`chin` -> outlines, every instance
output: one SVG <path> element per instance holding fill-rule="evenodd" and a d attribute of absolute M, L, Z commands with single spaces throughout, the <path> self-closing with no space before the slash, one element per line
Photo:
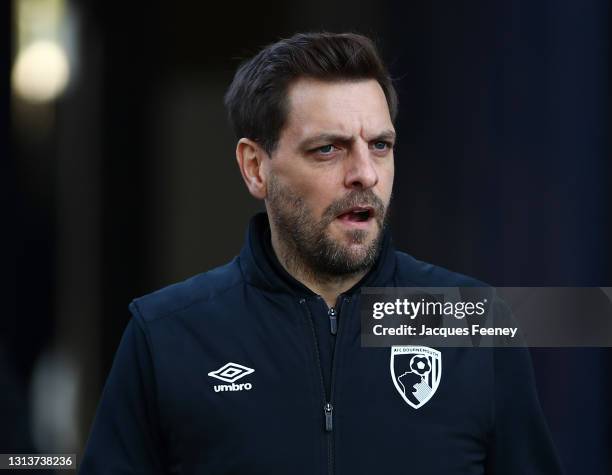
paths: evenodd
<path fill-rule="evenodd" d="M 347 253 L 351 256 L 352 260 L 358 261 L 364 259 L 365 259 L 377 237 L 376 233 L 369 233 L 365 236 L 361 235 L 356 236 L 346 235 L 339 241 L 336 241 L 339 245 L 343 247 Z"/>
<path fill-rule="evenodd" d="M 377 237 L 379 233 L 379 229 L 371 229 L 367 230 L 352 230 L 343 232 L 341 240 L 346 244 L 351 247 L 361 247 L 366 248 L 372 244 Z"/>

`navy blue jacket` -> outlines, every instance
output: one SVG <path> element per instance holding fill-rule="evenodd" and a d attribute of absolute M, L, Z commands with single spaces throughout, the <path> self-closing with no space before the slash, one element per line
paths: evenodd
<path fill-rule="evenodd" d="M 440 348 L 443 372 L 436 392 L 425 405 L 415 410 L 402 399 L 390 376 L 390 348 L 362 348 L 360 344 L 359 293 L 360 286 L 479 286 L 475 280 L 417 260 L 393 249 L 387 233 L 377 265 L 354 287 L 340 296 L 332 311 L 323 300 L 285 272 L 272 251 L 267 216 L 261 213 L 252 219 L 241 254 L 226 265 L 132 301 L 130 307 L 133 317 L 126 328 L 104 389 L 80 469 L 80 474 L 285 474 L 323 475 L 374 474 L 551 475 L 561 473 L 536 395 L 529 355 L 525 349 Z"/>

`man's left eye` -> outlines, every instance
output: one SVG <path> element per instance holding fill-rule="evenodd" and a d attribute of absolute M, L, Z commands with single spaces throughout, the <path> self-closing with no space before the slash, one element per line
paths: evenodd
<path fill-rule="evenodd" d="M 391 148 L 391 146 L 388 142 L 382 141 L 381 141 L 374 142 L 373 147 L 373 148 L 378 151 L 383 151 L 389 148 Z"/>

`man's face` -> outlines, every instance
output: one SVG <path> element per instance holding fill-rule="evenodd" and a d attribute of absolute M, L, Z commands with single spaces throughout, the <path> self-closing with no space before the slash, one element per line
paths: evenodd
<path fill-rule="evenodd" d="M 266 205 L 278 238 L 290 254 L 287 258 L 297 257 L 319 275 L 334 276 L 355 273 L 369 268 L 376 259 L 392 190 L 394 171 L 393 148 L 395 134 L 384 93 L 376 80 L 326 82 L 309 79 L 299 79 L 288 89 L 288 118 L 271 159 L 264 162 L 267 185 Z"/>

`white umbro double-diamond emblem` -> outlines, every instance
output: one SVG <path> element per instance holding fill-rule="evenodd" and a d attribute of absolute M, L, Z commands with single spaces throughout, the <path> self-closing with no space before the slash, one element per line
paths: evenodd
<path fill-rule="evenodd" d="M 217 370 L 209 372 L 208 376 L 212 377 L 231 384 L 214 385 L 214 392 L 251 390 L 253 386 L 251 382 L 236 384 L 236 381 L 254 372 L 255 370 L 246 366 L 237 363 L 229 362 Z"/>

